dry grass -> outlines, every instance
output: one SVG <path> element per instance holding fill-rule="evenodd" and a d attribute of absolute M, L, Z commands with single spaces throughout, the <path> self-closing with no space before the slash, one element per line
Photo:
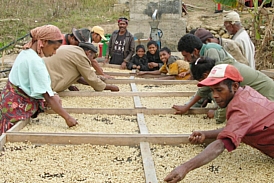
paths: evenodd
<path fill-rule="evenodd" d="M 121 13 L 112 11 L 112 7 L 118 0 L 65 0 L 17 0 L 0 0 L 0 5 L 1 9 L 0 14 L 0 48 L 4 46 L 18 38 L 28 33 L 30 29 L 39 26 L 47 24 L 52 24 L 58 26 L 62 32 L 67 33 L 71 32 L 72 27 L 80 28 L 84 27 L 93 26 L 97 24 L 102 24 L 110 22 L 114 22 L 120 16 L 128 16 L 128 12 Z"/>

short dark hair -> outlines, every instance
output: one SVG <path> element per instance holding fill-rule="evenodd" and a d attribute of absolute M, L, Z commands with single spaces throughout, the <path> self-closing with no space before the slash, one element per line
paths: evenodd
<path fill-rule="evenodd" d="M 165 47 L 164 47 L 162 48 L 161 48 L 159 52 L 165 51 L 169 54 L 171 54 L 171 50 L 169 48 Z"/>
<path fill-rule="evenodd" d="M 178 51 L 182 52 L 183 51 L 190 53 L 192 53 L 193 52 L 195 48 L 199 50 L 202 48 L 203 44 L 201 40 L 197 37 L 191 34 L 186 34 L 179 40 L 178 45 L 177 47 Z"/>
<path fill-rule="evenodd" d="M 152 40 L 150 40 L 147 44 L 147 48 L 151 45 L 155 45 L 157 48 L 158 50 L 158 45 L 156 41 Z"/>
<path fill-rule="evenodd" d="M 202 79 L 204 73 L 209 72 L 210 72 L 213 67 L 214 67 L 216 62 L 215 60 L 208 57 L 200 57 L 198 61 L 192 63 L 191 68 L 191 72 L 193 79 L 198 80 Z"/>
<path fill-rule="evenodd" d="M 59 40 L 51 41 L 53 40 L 48 40 L 48 44 L 52 44 L 61 43 L 62 45 L 63 40 Z"/>
<path fill-rule="evenodd" d="M 234 81 L 230 79 L 226 79 L 222 81 L 223 83 L 223 84 L 227 85 L 228 88 L 231 93 L 232 91 L 232 84 L 236 81 Z"/>
<path fill-rule="evenodd" d="M 143 51 L 146 51 L 144 46 L 142 45 L 137 45 L 136 48 L 136 53 L 139 49 L 143 49 Z"/>

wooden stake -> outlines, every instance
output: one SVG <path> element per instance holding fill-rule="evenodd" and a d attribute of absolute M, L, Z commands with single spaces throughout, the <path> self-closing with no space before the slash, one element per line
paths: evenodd
<path fill-rule="evenodd" d="M 4 68 L 4 62 L 5 50 L 3 50 L 2 55 L 2 61 L 1 70 L 5 69 Z"/>

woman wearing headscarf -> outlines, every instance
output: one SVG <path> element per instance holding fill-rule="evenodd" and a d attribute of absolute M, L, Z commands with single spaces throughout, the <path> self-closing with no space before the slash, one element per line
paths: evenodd
<path fill-rule="evenodd" d="M 56 26 L 50 25 L 45 25 L 31 30 L 30 33 L 32 40 L 23 47 L 23 49 L 17 57 L 10 72 L 8 82 L 1 93 L 0 102 L 0 134 L 7 131 L 9 129 L 17 122 L 31 117 L 36 118 L 38 114 L 44 110 L 44 98 L 46 101 L 47 105 L 51 107 L 55 112 L 64 118 L 69 127 L 77 125 L 77 121 L 68 114 L 62 107 L 59 96 L 55 95 L 51 88 L 51 82 L 50 77 L 42 57 L 49 57 L 56 53 L 56 51 L 62 43 L 62 35 L 60 31 Z"/>

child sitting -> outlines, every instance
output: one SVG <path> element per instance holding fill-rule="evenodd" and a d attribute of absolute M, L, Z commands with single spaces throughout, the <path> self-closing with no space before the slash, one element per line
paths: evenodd
<path fill-rule="evenodd" d="M 159 78 L 161 79 L 169 79 L 184 80 L 188 80 L 191 76 L 189 73 L 190 67 L 188 62 L 181 60 L 176 56 L 171 55 L 171 52 L 169 48 L 165 47 L 160 50 L 160 58 L 164 65 L 158 70 L 154 71 L 139 72 L 138 75 L 151 74 L 159 74 L 163 73 L 170 76 L 164 77 Z"/>
<path fill-rule="evenodd" d="M 148 65 L 148 61 L 145 54 L 145 47 L 142 45 L 138 45 L 136 48 L 136 53 L 127 64 L 127 68 L 131 70 L 132 69 L 136 69 L 142 71 L 148 71 L 149 69 Z"/>
<path fill-rule="evenodd" d="M 147 44 L 147 48 L 148 50 L 146 54 L 147 55 L 148 63 L 149 70 L 153 71 L 154 70 L 159 70 L 163 64 L 161 60 L 160 59 L 159 53 L 159 49 L 158 45 L 156 41 L 150 40 Z"/>

